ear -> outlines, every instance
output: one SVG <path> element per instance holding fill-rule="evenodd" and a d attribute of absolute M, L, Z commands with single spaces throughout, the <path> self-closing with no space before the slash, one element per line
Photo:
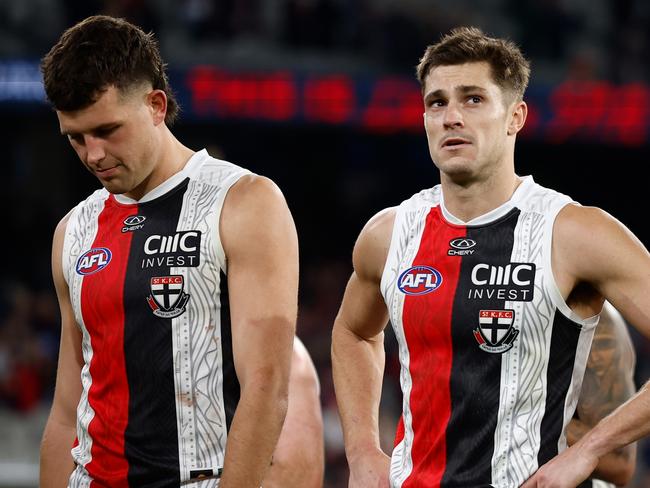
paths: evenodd
<path fill-rule="evenodd" d="M 166 95 L 164 91 L 159 89 L 153 89 L 147 96 L 147 101 L 151 111 L 154 123 L 156 126 L 164 122 L 167 110 L 167 99 Z"/>
<path fill-rule="evenodd" d="M 507 133 L 509 136 L 517 134 L 523 127 L 525 123 L 527 117 L 528 111 L 527 105 L 524 101 L 520 101 L 515 103 L 512 107 L 510 111 L 509 124 L 508 122 Z"/>

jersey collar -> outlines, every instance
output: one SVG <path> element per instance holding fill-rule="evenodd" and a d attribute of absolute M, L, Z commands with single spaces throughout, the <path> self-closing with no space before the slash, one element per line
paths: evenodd
<path fill-rule="evenodd" d="M 192 174 L 195 168 L 204 158 L 208 156 L 206 149 L 202 149 L 192 155 L 183 168 L 178 172 L 147 193 L 141 198 L 137 200 L 128 197 L 122 194 L 114 194 L 115 200 L 121 204 L 135 204 L 149 202 L 163 195 L 176 187 L 186 178 Z"/>
<path fill-rule="evenodd" d="M 441 187 L 440 194 L 440 205 L 443 216 L 450 223 L 456 225 L 465 225 L 478 226 L 487 224 L 499 219 L 507 214 L 529 195 L 535 183 L 532 176 L 525 176 L 522 181 L 513 194 L 510 199 L 498 207 L 480 216 L 474 218 L 466 222 L 456 217 L 447 210 L 444 203 L 444 196 Z"/>

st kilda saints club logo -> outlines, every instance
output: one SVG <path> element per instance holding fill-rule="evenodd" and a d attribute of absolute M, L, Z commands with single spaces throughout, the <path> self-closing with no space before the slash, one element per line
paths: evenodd
<path fill-rule="evenodd" d="M 190 297 L 188 294 L 184 293 L 184 277 L 180 275 L 152 277 L 150 283 L 151 295 L 146 299 L 155 316 L 163 318 L 175 318 L 185 312 L 187 303 Z"/>
<path fill-rule="evenodd" d="M 491 353 L 501 354 L 511 349 L 515 340 L 519 334 L 519 330 L 514 327 L 515 311 L 509 310 L 480 310 L 479 315 L 479 324 L 477 328 L 472 330 L 481 350 Z"/>

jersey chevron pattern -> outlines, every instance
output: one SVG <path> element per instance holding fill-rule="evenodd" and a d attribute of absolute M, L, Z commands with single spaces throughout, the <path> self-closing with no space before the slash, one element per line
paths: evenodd
<path fill-rule="evenodd" d="M 526 176 L 508 203 L 466 224 L 446 211 L 440 186 L 420 192 L 397 207 L 391 243 L 380 286 L 399 345 L 403 407 L 391 461 L 390 487 L 497 488 L 517 488 L 539 467 L 566 447 L 565 429 L 576 406 L 597 317 L 584 320 L 575 315 L 564 302 L 551 272 L 551 243 L 554 218 L 571 199 L 537 184 Z"/>
<path fill-rule="evenodd" d="M 176 487 L 190 483 L 192 487 L 216 487 L 223 462 L 228 431 L 239 397 L 239 385 L 234 371 L 227 291 L 226 262 L 219 234 L 220 214 L 227 190 L 249 171 L 211 157 L 204 150 L 194 154 L 184 169 L 137 202 L 99 190 L 72 210 L 66 229 L 62 263 L 77 323 L 81 327 L 84 364 L 81 375 L 82 394 L 77 413 L 77 439 L 71 453 L 77 466 L 70 479 L 70 487 Z"/>

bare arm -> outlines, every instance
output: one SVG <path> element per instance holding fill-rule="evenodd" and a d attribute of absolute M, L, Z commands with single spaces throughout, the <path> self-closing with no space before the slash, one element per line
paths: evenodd
<path fill-rule="evenodd" d="M 563 209 L 557 219 L 553 241 L 553 271 L 564 270 L 556 279 L 565 298 L 578 284 L 587 284 L 595 290 L 597 300 L 607 299 L 638 330 L 650 338 L 650 302 L 646 299 L 650 288 L 650 254 L 636 237 L 619 222 L 601 210 L 570 205 Z M 650 389 L 647 383 L 637 394 L 602 420 L 575 444 L 538 470 L 536 474 L 524 484 L 522 488 L 555 488 L 574 487 L 589 476 L 596 468 L 600 459 L 610 452 L 620 448 L 650 434 Z M 593 299 L 586 308 L 593 308 L 597 305 Z"/>
<path fill-rule="evenodd" d="M 567 433 L 569 445 L 573 445 L 601 420 L 634 395 L 636 391 L 634 383 L 635 352 L 625 323 L 621 315 L 606 301 L 594 338 L 586 369 L 577 410 L 578 418 L 574 418 L 569 425 Z M 636 458 L 636 443 L 616 449 L 600 458 L 593 477 L 622 486 L 630 481 L 634 473 Z"/>
<path fill-rule="evenodd" d="M 294 343 L 289 388 L 289 395 L 287 415 L 274 453 L 271 466 L 261 485 L 265 488 L 318 488 L 323 486 L 324 460 L 323 427 L 319 397 L 320 387 L 315 367 L 306 349 L 300 340 L 296 336 Z"/>
<path fill-rule="evenodd" d="M 74 463 L 70 452 L 76 435 L 76 409 L 80 398 L 82 386 L 80 377 L 83 360 L 81 349 L 81 333 L 75 321 L 67 287 L 62 270 L 62 248 L 67 220 L 66 216 L 57 227 L 53 241 L 52 262 L 53 278 L 60 307 L 62 326 L 55 393 L 51 410 L 43 435 L 40 454 L 40 487 L 45 488 L 59 488 L 67 486 L 69 478 L 74 468 Z"/>
<path fill-rule="evenodd" d="M 220 231 L 228 265 L 228 278 L 235 368 L 241 388 L 241 394 L 228 437 L 221 488 L 258 488 L 270 464 L 272 453 L 277 442 L 286 413 L 291 353 L 297 310 L 298 264 L 298 248 L 295 227 L 285 201 L 278 188 L 268 179 L 256 176 L 245 176 L 231 188 L 224 204 L 220 225 Z"/>
<path fill-rule="evenodd" d="M 361 487 L 365 488 L 388 487 L 389 458 L 380 449 L 378 415 L 385 358 L 383 340 L 383 332 L 388 320 L 388 313 L 380 291 L 380 280 L 388 250 L 394 217 L 394 210 L 389 210 L 374 216 L 362 231 L 356 244 L 353 255 L 354 271 L 348 283 L 342 303 L 334 324 L 332 339 L 332 361 L 335 390 L 343 428 L 346 454 L 351 470 L 350 487 Z"/>

